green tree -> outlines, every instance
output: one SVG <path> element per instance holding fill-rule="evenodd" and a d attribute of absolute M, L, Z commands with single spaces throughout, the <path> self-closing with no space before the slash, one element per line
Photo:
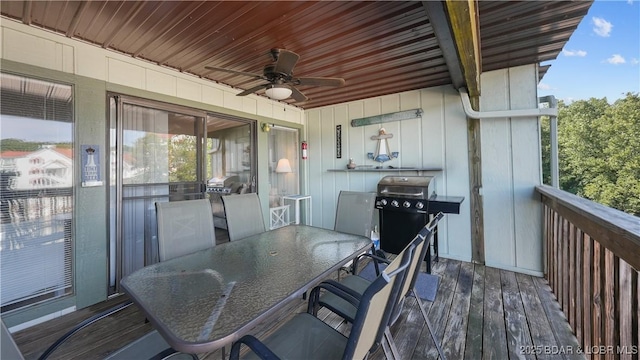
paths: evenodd
<path fill-rule="evenodd" d="M 625 98 L 621 99 L 610 105 L 605 98 L 576 101 L 568 105 L 559 103 L 558 126 L 560 185 L 562 189 L 597 202 L 639 216 L 640 211 L 640 99 L 637 94 L 628 93 Z"/>
<path fill-rule="evenodd" d="M 567 106 L 561 100 L 559 104 L 558 119 L 558 138 L 560 178 L 560 187 L 564 190 L 584 197 L 584 191 L 585 181 L 589 181 L 594 176 L 600 173 L 598 160 L 602 154 L 603 140 L 597 129 L 599 120 L 609 105 L 605 99 L 592 99 L 576 101 Z"/>
<path fill-rule="evenodd" d="M 626 97 L 617 101 L 605 111 L 604 115 L 598 121 L 598 130 L 604 140 L 600 156 L 599 171 L 590 181 L 585 182 L 584 193 L 586 197 L 608 206 L 640 216 L 640 98 L 636 95 L 628 93 Z"/>

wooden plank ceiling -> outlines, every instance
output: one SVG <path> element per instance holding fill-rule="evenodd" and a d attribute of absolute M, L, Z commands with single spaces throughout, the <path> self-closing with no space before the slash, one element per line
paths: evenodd
<path fill-rule="evenodd" d="M 170 68 L 244 90 L 265 82 L 251 77 L 204 69 L 207 65 L 258 74 L 272 61 L 270 48 L 284 48 L 299 54 L 300 58 L 294 69 L 295 77 L 340 77 L 346 80 L 345 87 L 298 86 L 309 99 L 297 104 L 291 98 L 284 101 L 306 109 L 410 90 L 452 83 L 450 70 L 445 62 L 441 46 L 450 48 L 452 44 L 442 44 L 435 34 L 426 4 L 419 1 L 160 1 L 1 1 L 2 16 Z M 482 71 L 554 60 L 591 5 L 591 1 L 480 1 L 478 5 Z"/>

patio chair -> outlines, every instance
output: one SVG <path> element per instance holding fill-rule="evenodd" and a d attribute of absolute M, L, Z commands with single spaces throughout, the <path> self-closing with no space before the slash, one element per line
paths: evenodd
<path fill-rule="evenodd" d="M 406 296 L 413 294 L 415 297 L 434 343 L 439 353 L 441 359 L 445 359 L 443 352 L 439 343 L 436 339 L 430 322 L 423 304 L 415 289 L 415 285 L 420 271 L 420 266 L 429 249 L 434 230 L 439 220 L 443 217 L 443 213 L 439 213 L 427 224 L 423 227 L 410 243 L 414 245 L 416 249 L 414 253 L 400 292 L 397 303 L 394 306 L 393 310 L 388 326 L 393 325 L 399 316 Z M 354 320 L 356 311 L 356 307 L 343 299 L 330 293 L 327 293 L 320 297 L 310 298 L 309 308 L 309 312 L 316 314 L 319 307 L 325 307 L 350 322 Z M 357 294 L 362 294 L 371 281 L 354 274 L 346 277 L 337 284 L 332 280 L 325 281 L 331 283 L 335 286 L 339 286 L 343 289 L 345 288 Z M 376 271 L 379 275 L 379 263 L 390 263 L 387 259 L 380 258 L 369 254 L 364 254 L 360 256 L 367 256 L 373 259 Z M 389 332 L 389 342 L 393 351 L 395 348 L 394 342 Z M 357 269 L 357 260 L 355 260 L 353 269 Z M 313 305 L 310 300 L 314 300 Z"/>
<path fill-rule="evenodd" d="M 250 359 L 258 358 L 265 359 L 289 358 L 294 359 L 362 359 L 367 357 L 369 353 L 377 348 L 391 313 L 392 308 L 396 300 L 413 253 L 414 248 L 411 244 L 404 255 L 389 265 L 385 271 L 374 280 L 357 299 L 354 295 L 330 284 L 322 284 L 312 290 L 311 294 L 317 294 L 321 289 L 333 293 L 346 299 L 357 307 L 356 315 L 349 335 L 345 336 L 310 313 L 301 313 L 296 315 L 263 340 L 259 340 L 251 335 L 246 335 L 233 344 L 230 355 L 231 360 L 239 359 L 242 344 L 248 346 L 251 351 L 243 358 Z"/>
<path fill-rule="evenodd" d="M 231 195 L 222 197 L 225 210 L 228 233 L 230 241 L 234 241 L 240 239 L 266 231 L 261 205 L 257 193 L 247 193 L 245 194 Z"/>
<path fill-rule="evenodd" d="M 155 202 L 157 220 L 159 261 L 164 261 L 211 247 L 216 246 L 215 230 L 213 222 L 212 210 L 211 205 L 208 199 L 200 199 L 196 200 L 188 200 L 168 202 Z"/>
<path fill-rule="evenodd" d="M 341 232 L 369 237 L 371 234 L 373 218 L 373 214 L 375 207 L 375 203 L 376 193 L 370 192 L 340 191 L 338 198 L 335 221 L 334 230 Z"/>
<path fill-rule="evenodd" d="M 161 336 L 158 332 L 154 330 L 135 340 L 114 352 L 108 355 L 105 359 L 112 360 L 147 359 L 185 359 L 198 360 L 196 355 L 181 353 L 173 349 Z M 132 305 L 132 301 L 127 301 L 91 317 L 78 324 L 46 349 L 37 360 L 43 360 L 49 358 L 54 352 L 57 349 L 74 335 L 86 327 L 95 323 L 100 320 L 127 308 Z M 2 323 L 1 334 L 0 359 L 24 360 L 24 357 L 7 328 L 3 320 Z"/>
<path fill-rule="evenodd" d="M 362 235 L 370 238 L 371 233 L 375 203 L 376 193 L 370 192 L 343 191 L 339 193 L 337 205 L 334 229 L 336 231 L 357 235 Z M 353 262 L 350 261 L 341 268 L 341 271 L 352 272 L 352 266 Z M 338 276 L 341 275 L 339 270 Z"/>

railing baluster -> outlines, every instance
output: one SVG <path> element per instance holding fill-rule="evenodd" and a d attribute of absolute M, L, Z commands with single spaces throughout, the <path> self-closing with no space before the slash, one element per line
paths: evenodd
<path fill-rule="evenodd" d="M 600 244 L 597 241 L 593 243 L 593 287 L 592 316 L 592 338 L 594 345 L 603 344 L 602 329 L 602 302 L 603 276 L 602 267 L 604 258 L 603 258 Z"/>
<path fill-rule="evenodd" d="M 632 291 L 632 277 L 633 277 L 631 268 L 627 263 L 622 260 L 619 260 L 619 264 L 620 268 L 619 273 L 619 295 L 618 299 L 620 326 L 620 345 L 622 349 L 628 350 L 632 350 L 634 345 L 633 336 L 633 304 L 637 304 L 637 296 L 635 300 Z M 631 351 L 621 351 L 620 358 L 622 360 L 631 360 L 633 359 Z M 636 333 L 637 331 L 637 321 L 636 323 Z"/>
<path fill-rule="evenodd" d="M 576 270 L 575 265 L 575 227 L 573 224 L 569 224 L 569 234 L 568 238 L 569 254 L 569 271 L 568 276 L 569 280 L 568 303 L 569 303 L 568 310 L 569 313 L 568 320 L 573 329 L 577 328 L 576 327 L 575 316 L 575 310 L 576 306 L 575 301 L 576 296 L 575 291 Z"/>
<path fill-rule="evenodd" d="M 568 240 L 569 236 L 569 230 L 568 232 L 569 222 L 563 217 L 562 224 L 562 235 L 561 239 L 562 251 L 562 284 L 561 295 L 562 301 L 560 302 L 563 311 L 567 320 L 569 319 L 569 276 L 570 272 L 569 265 L 569 244 Z"/>
<path fill-rule="evenodd" d="M 592 284 L 593 274 L 592 270 L 593 256 L 593 241 L 589 235 L 584 234 L 583 239 L 583 281 L 583 302 L 584 306 L 583 323 L 584 327 L 583 331 L 584 341 L 583 339 L 584 348 L 589 349 L 592 345 L 592 310 L 591 306 L 592 302 Z"/>
<path fill-rule="evenodd" d="M 615 300 L 618 296 L 619 291 L 618 282 L 618 259 L 612 252 L 607 249 L 604 249 L 604 271 L 605 275 L 604 288 L 603 316 L 604 334 L 604 344 L 619 344 L 618 335 L 619 329 L 617 325 L 618 321 L 618 315 Z M 607 351 L 605 355 L 605 359 L 615 359 L 615 351 Z"/>
<path fill-rule="evenodd" d="M 575 241 L 576 247 L 576 262 L 575 266 L 576 268 L 575 291 L 575 321 L 576 323 L 574 328 L 575 330 L 577 339 L 581 342 L 583 337 L 583 305 L 582 288 L 584 279 L 583 254 L 583 234 L 581 230 L 577 228 Z"/>

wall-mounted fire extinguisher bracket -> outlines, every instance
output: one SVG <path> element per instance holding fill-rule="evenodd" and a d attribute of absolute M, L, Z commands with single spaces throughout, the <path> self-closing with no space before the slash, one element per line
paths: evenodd
<path fill-rule="evenodd" d="M 308 152 L 307 154 L 308 146 L 308 145 L 306 141 L 302 141 L 301 147 L 302 153 L 302 159 L 305 160 L 308 158 Z"/>

